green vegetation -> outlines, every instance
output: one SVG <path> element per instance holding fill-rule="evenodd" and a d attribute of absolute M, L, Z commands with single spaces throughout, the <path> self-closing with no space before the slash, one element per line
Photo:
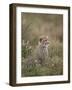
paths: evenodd
<path fill-rule="evenodd" d="M 27 76 L 43 76 L 48 75 L 46 76 L 51 75 L 62 75 L 63 73 L 63 19 L 62 15 L 53 15 L 47 14 L 49 15 L 45 14 L 34 14 L 26 13 L 22 13 L 22 61 L 21 65 L 22 65 L 21 71 L 22 71 L 21 75 L 22 77 Z M 49 54 L 48 56 L 48 60 L 47 60 L 45 65 L 43 66 L 39 64 L 36 64 L 36 61 L 35 61 L 33 53 L 34 53 L 35 48 L 38 44 L 39 38 L 41 35 L 45 35 L 49 37 L 50 44 L 48 50 Z"/>

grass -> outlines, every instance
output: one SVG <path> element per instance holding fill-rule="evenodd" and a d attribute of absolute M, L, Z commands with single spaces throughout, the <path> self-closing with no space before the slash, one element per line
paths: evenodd
<path fill-rule="evenodd" d="M 24 43 L 21 48 L 22 48 L 22 54 L 21 67 L 22 65 L 21 70 L 21 75 L 22 77 L 26 76 L 24 77 L 33 76 L 44 76 L 48 75 L 46 76 L 57 75 L 62 75 L 63 73 L 63 16 L 61 15 L 44 14 L 40 14 L 28 13 L 22 13 L 22 34 L 21 32 L 22 36 L 22 41 L 25 40 Z M 33 54 L 34 54 L 35 47 L 37 46 L 39 39 L 39 38 L 42 34 L 43 35 L 49 36 L 50 44 L 49 49 L 48 47 L 49 56 L 48 54 L 48 59 L 46 60 L 46 64 L 44 65 L 36 64 L 36 61 Z"/>
<path fill-rule="evenodd" d="M 46 62 L 46 65 L 43 66 L 39 64 L 38 63 L 36 66 L 35 61 L 32 56 L 32 59 L 30 56 L 29 59 L 27 59 L 23 58 L 22 63 L 22 77 L 27 76 L 39 76 L 52 75 L 62 75 L 63 73 L 63 57 L 62 59 L 63 55 L 63 50 L 62 52 L 63 48 L 62 50 L 62 44 L 58 44 L 60 43 L 59 42 L 55 43 L 51 45 L 50 46 L 48 50 L 49 50 L 49 54 L 48 59 Z"/>

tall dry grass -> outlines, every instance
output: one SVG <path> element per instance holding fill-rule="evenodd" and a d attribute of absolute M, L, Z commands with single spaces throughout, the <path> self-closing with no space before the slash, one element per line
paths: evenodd
<path fill-rule="evenodd" d="M 26 13 L 22 13 L 22 53 L 21 72 L 22 77 L 27 76 L 41 76 L 45 75 L 43 76 L 48 75 L 46 76 L 51 75 L 62 75 L 63 73 L 63 16 L 61 15 L 44 14 L 40 14 Z M 38 44 L 39 38 L 41 35 L 45 35 L 49 37 L 50 45 L 48 49 L 49 54 L 48 57 L 48 58 L 45 65 L 43 66 L 37 63 L 36 62 L 35 56 L 34 53 L 35 49 Z"/>

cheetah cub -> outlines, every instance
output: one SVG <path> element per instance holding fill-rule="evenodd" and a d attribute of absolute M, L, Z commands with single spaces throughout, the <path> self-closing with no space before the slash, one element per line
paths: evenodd
<path fill-rule="evenodd" d="M 36 49 L 36 57 L 37 63 L 41 65 L 45 65 L 47 60 L 48 60 L 48 49 L 49 43 L 48 36 L 41 36 L 39 40 L 39 42 Z"/>

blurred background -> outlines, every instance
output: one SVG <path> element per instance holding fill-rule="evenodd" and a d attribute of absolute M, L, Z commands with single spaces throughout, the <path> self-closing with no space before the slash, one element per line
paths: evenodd
<path fill-rule="evenodd" d="M 21 62 L 22 66 L 22 77 L 25 76 L 34 76 L 49 75 L 62 75 L 63 73 L 63 15 L 53 14 L 47 14 L 31 13 L 23 13 L 22 11 L 21 16 L 21 20 L 22 34 L 21 32 L 22 40 L 21 38 L 22 42 L 22 64 Z M 50 45 L 48 49 L 49 54 L 47 64 L 48 62 L 48 65 L 43 67 L 41 66 L 35 66 L 34 60 L 29 60 L 29 58 L 28 60 L 29 56 L 34 57 L 32 56 L 35 49 L 38 44 L 40 36 L 43 36 L 41 35 L 48 36 L 50 43 Z"/>

